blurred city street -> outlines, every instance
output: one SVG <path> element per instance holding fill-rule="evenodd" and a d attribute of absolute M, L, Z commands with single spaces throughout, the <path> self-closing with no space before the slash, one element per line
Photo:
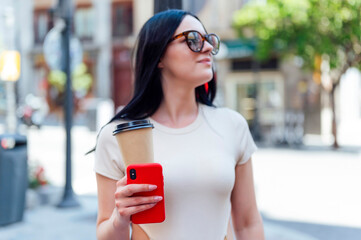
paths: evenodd
<path fill-rule="evenodd" d="M 355 240 L 360 239 L 361 233 L 361 194 L 358 190 L 358 184 L 361 180 L 361 163 L 360 146 L 346 146 L 336 151 L 332 151 L 327 145 L 317 145 L 314 140 L 312 145 L 307 145 L 297 148 L 279 148 L 260 146 L 253 158 L 256 191 L 259 208 L 264 219 L 267 240 Z M 97 209 L 96 184 L 93 169 L 94 154 L 85 156 L 86 152 L 94 146 L 97 133 L 89 131 L 86 127 L 76 126 L 72 130 L 73 152 L 73 188 L 82 207 L 76 208 L 62 209 L 55 206 L 61 199 L 65 173 L 65 159 L 64 155 L 65 135 L 63 127 L 59 126 L 43 126 L 40 130 L 33 128 L 28 131 L 29 151 L 29 164 L 36 163 L 44 167 L 46 177 L 51 184 L 49 202 L 44 204 L 38 202 L 28 195 L 28 207 L 22 222 L 0 228 L 0 240 L 34 239 L 38 240 L 47 239 L 96 239 L 95 232 L 95 225 Z"/>
<path fill-rule="evenodd" d="M 164 42 L 151 38 L 144 38 L 158 41 L 151 49 L 155 52 L 164 49 L 179 36 L 187 39 L 179 44 L 188 44 L 189 51 L 202 52 L 205 40 L 213 47 L 211 60 L 213 79 L 199 88 L 208 95 L 204 98 L 196 91 L 197 101 L 211 100 L 216 105 L 233 109 L 244 117 L 259 148 L 252 158 L 257 202 L 264 221 L 266 240 L 361 240 L 361 125 L 361 40 L 360 21 L 361 1 L 303 0 L 297 1 L 267 0 L 211 0 L 110 0 L 106 1 L 84 0 L 0 0 L 0 135 L 19 133 L 27 136 L 27 159 L 24 139 L 15 141 L 13 137 L 0 138 L 0 180 L 2 184 L 0 190 L 0 216 L 7 221 L 24 205 L 24 193 L 26 188 L 26 206 L 23 221 L 0 227 L 0 240 L 96 240 L 97 190 L 94 170 L 94 153 L 85 154 L 95 147 L 98 129 L 109 120 L 109 116 L 131 101 L 133 93 L 149 93 L 148 89 L 132 91 L 134 87 L 160 86 L 155 72 L 139 70 L 137 61 L 156 56 L 164 56 L 165 52 L 141 57 L 143 37 L 137 38 L 146 21 L 156 13 L 172 8 L 181 9 L 196 15 L 204 27 L 204 33 L 215 33 L 219 38 L 211 34 L 202 35 L 201 29 L 189 29 L 175 37 L 171 34 L 153 34 L 164 38 Z M 70 135 L 71 125 L 72 186 L 80 206 L 72 208 L 59 208 L 63 195 L 66 172 L 66 136 Z M 194 41 L 187 38 L 196 31 L 200 31 Z M 153 96 L 142 97 L 138 97 L 152 104 Z M 29 189 L 25 175 L 29 166 Z M 150 76 L 157 84 L 148 81 L 142 76 Z M 218 88 L 217 95 L 213 95 L 214 86 Z M 146 69 L 154 65 L 145 63 Z M 147 84 L 136 82 L 145 80 Z"/>

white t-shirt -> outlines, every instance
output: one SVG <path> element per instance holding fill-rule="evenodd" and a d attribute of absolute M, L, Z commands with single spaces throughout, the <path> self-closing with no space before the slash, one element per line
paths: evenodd
<path fill-rule="evenodd" d="M 225 108 L 215 108 L 199 104 L 199 112 L 195 121 L 184 128 L 169 128 L 149 118 L 154 125 L 153 133 L 154 149 L 154 160 L 163 166 L 163 170 L 165 190 L 165 202 L 166 220 L 162 223 L 140 225 L 152 240 L 197 240 L 201 239 L 214 240 L 221 240 L 226 236 L 231 207 L 230 197 L 235 181 L 235 168 L 237 164 L 242 164 L 249 160 L 252 154 L 257 148 L 252 138 L 246 121 L 238 112 Z M 125 168 L 121 158 L 121 154 L 115 138 L 112 133 L 119 121 L 115 121 L 104 127 L 99 136 L 96 149 L 95 172 L 115 180 L 121 179 L 125 173 Z"/>

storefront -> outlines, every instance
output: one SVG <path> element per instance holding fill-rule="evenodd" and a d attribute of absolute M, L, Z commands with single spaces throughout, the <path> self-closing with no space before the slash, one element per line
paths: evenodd
<path fill-rule="evenodd" d="M 304 77 L 301 70 L 288 62 L 282 64 L 276 56 L 264 62 L 258 62 L 253 58 L 255 47 L 252 42 L 243 42 L 239 40 L 223 41 L 223 52 L 218 60 L 219 64 L 222 68 L 222 73 L 220 77 L 222 80 L 221 86 L 224 92 L 224 105 L 233 109 L 241 113 L 245 118 L 255 139 L 269 143 L 277 143 L 300 144 L 305 133 L 305 121 L 307 112 L 305 100 Z"/>

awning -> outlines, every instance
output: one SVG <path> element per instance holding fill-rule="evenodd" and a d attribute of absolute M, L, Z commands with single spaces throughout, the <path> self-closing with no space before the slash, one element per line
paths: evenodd
<path fill-rule="evenodd" d="M 221 43 L 220 54 L 219 58 L 225 58 L 230 59 L 253 57 L 255 50 L 255 45 L 254 41 L 247 41 L 239 39 L 235 39 L 233 40 L 222 40 Z"/>

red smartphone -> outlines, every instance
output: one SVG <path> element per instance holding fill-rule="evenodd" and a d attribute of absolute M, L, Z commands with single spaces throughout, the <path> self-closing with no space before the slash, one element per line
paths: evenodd
<path fill-rule="evenodd" d="M 157 163 L 148 163 L 146 164 L 139 164 L 129 165 L 127 168 L 127 184 L 148 184 L 157 185 L 157 187 L 154 191 L 146 192 L 141 192 L 133 195 L 136 196 L 161 196 L 164 198 L 157 203 L 154 207 L 149 209 L 132 215 L 131 217 L 131 221 L 136 224 L 155 223 L 159 223 L 165 220 L 164 192 L 164 184 L 162 166 Z"/>

